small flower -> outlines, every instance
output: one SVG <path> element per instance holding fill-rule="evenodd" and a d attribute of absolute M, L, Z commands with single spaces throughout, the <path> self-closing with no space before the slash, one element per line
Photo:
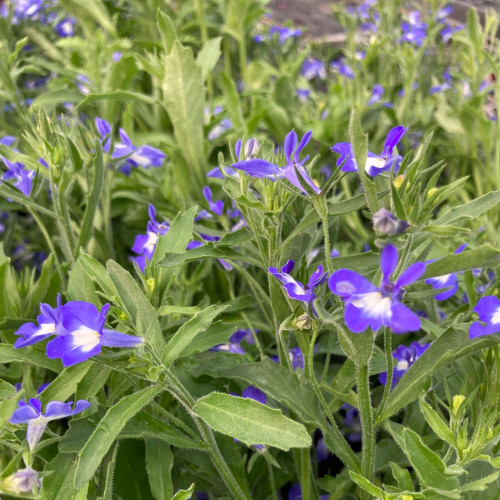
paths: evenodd
<path fill-rule="evenodd" d="M 112 60 L 115 62 L 119 62 L 121 60 L 122 56 L 122 52 L 118 51 L 114 51 L 112 55 Z"/>
<path fill-rule="evenodd" d="M 354 79 L 355 75 L 352 69 L 344 62 L 345 60 L 346 59 L 342 58 L 341 59 L 331 62 L 330 67 L 331 69 L 341 75 L 346 77 L 350 79 Z"/>
<path fill-rule="evenodd" d="M 44 303 L 40 304 L 40 308 L 41 314 L 37 317 L 38 325 L 31 323 L 27 323 L 22 326 L 14 333 L 23 337 L 17 339 L 14 345 L 15 348 L 20 348 L 32 345 L 60 332 L 58 331 L 60 324 L 60 314 L 59 309 L 60 305 L 60 299 L 58 296 L 58 307 L 54 308 Z"/>
<path fill-rule="evenodd" d="M 293 371 L 296 371 L 297 368 L 301 368 L 303 371 L 305 364 L 304 356 L 299 346 L 289 350 L 289 359 L 291 363 Z M 269 357 L 273 362 L 279 363 L 279 357 L 274 355 Z"/>
<path fill-rule="evenodd" d="M 74 411 L 72 408 L 72 402 L 65 403 L 57 401 L 47 402 L 45 414 L 42 414 L 42 404 L 39 399 L 33 398 L 27 403 L 21 400 L 9 421 L 11 424 L 23 424 L 28 423 L 27 438 L 30 450 L 33 452 L 42 436 L 49 421 L 57 419 L 64 418 L 77 414 L 89 408 L 91 405 L 87 400 L 77 400 Z"/>
<path fill-rule="evenodd" d="M 66 17 L 56 24 L 54 28 L 57 33 L 62 37 L 70 37 L 74 36 L 74 27 L 76 23 L 76 19 L 73 17 Z"/>
<path fill-rule="evenodd" d="M 299 162 L 299 155 L 311 138 L 312 130 L 305 134 L 299 144 L 297 145 L 298 140 L 296 132 L 292 130 L 285 138 L 284 147 L 284 151 L 287 162 L 284 168 L 282 168 L 265 160 L 259 159 L 240 161 L 230 166 L 236 169 L 244 171 L 249 175 L 256 178 L 267 178 L 274 181 L 278 178 L 285 178 L 302 192 L 305 192 L 295 170 L 299 172 L 302 178 L 311 188 L 315 193 L 319 194 L 320 189 L 313 183 L 303 165 L 309 159 L 309 155 Z"/>
<path fill-rule="evenodd" d="M 228 343 L 216 345 L 209 350 L 214 351 L 223 351 L 235 354 L 245 354 L 245 351 L 241 345 L 242 339 L 247 341 L 247 337 L 248 333 L 247 330 L 237 330 L 229 339 Z"/>
<path fill-rule="evenodd" d="M 393 369 L 392 387 L 393 387 L 398 383 L 401 378 L 422 354 L 427 350 L 430 345 L 429 343 L 423 344 L 423 345 L 417 342 L 413 342 L 408 346 L 400 345 L 392 354 L 397 362 Z M 381 384 L 386 385 L 387 381 L 387 372 L 384 372 L 379 375 L 379 380 Z"/>
<path fill-rule="evenodd" d="M 390 130 L 386 138 L 383 151 L 380 155 L 368 152 L 365 168 L 366 173 L 371 176 L 375 177 L 383 172 L 391 169 L 394 164 L 396 172 L 398 170 L 400 161 L 402 160 L 401 156 L 392 154 L 394 149 L 402 138 L 406 133 L 408 129 L 402 126 L 398 126 Z M 337 162 L 338 167 L 345 161 L 341 171 L 358 171 L 358 166 L 354 154 L 351 143 L 336 143 L 331 150 L 341 155 Z"/>
<path fill-rule="evenodd" d="M 403 34 L 400 39 L 398 43 L 407 42 L 411 43 L 417 46 L 422 46 L 426 36 L 427 32 L 427 24 L 420 21 L 420 12 L 416 11 L 412 11 L 409 15 L 409 20 L 407 23 L 403 23 L 401 27 L 403 31 Z"/>
<path fill-rule="evenodd" d="M 296 94 L 300 102 L 303 103 L 308 101 L 310 97 L 310 90 L 306 89 L 297 89 Z"/>
<path fill-rule="evenodd" d="M 336 271 L 330 278 L 328 283 L 331 291 L 342 298 L 345 303 L 344 319 L 347 326 L 353 333 L 361 333 L 370 327 L 374 332 L 382 326 L 389 327 L 393 333 L 399 334 L 419 330 L 421 325 L 419 317 L 407 307 L 400 302 L 404 292 L 403 287 L 408 285 L 419 279 L 425 271 L 425 264 L 420 262 L 414 263 L 402 273 L 396 283 L 391 283 L 389 279 L 396 267 L 398 259 L 398 253 L 395 246 L 389 244 L 381 252 L 381 270 L 383 276 L 381 286 L 377 287 L 362 276 L 351 270 L 343 269 Z"/>
<path fill-rule="evenodd" d="M 475 312 L 479 315 L 479 321 L 475 322 L 470 326 L 469 333 L 469 338 L 472 339 L 482 336 L 500 332 L 500 299 L 490 295 L 481 298 L 473 310 Z"/>
<path fill-rule="evenodd" d="M 370 97 L 367 104 L 369 106 L 380 102 L 384 93 L 384 89 L 382 85 L 378 84 L 376 84 L 373 89 Z"/>
<path fill-rule="evenodd" d="M 139 255 L 130 259 L 137 264 L 143 273 L 145 269 L 147 262 L 152 259 L 154 252 L 160 236 L 165 235 L 168 231 L 170 227 L 166 221 L 159 223 L 156 218 L 156 209 L 151 203 L 148 208 L 148 212 L 150 219 L 148 222 L 147 231 L 144 235 L 140 234 L 136 236 L 132 250 Z"/>
<path fill-rule="evenodd" d="M 41 481 L 39 478 L 38 472 L 28 466 L 27 468 L 18 470 L 18 471 L 4 479 L 0 480 L 0 490 L 19 495 L 22 493 L 30 493 L 36 485 L 39 489 L 41 486 Z"/>
<path fill-rule="evenodd" d="M 449 274 L 436 277 L 428 278 L 425 281 L 426 284 L 430 284 L 434 289 L 451 288 L 448 290 L 446 290 L 441 293 L 434 296 L 434 299 L 439 301 L 448 299 L 454 295 L 458 289 L 458 279 L 456 273 Z M 453 253 L 458 254 L 465 250 L 468 244 L 463 244 Z M 432 260 L 426 262 L 428 263 L 435 262 L 435 258 Z"/>
<path fill-rule="evenodd" d="M 391 235 L 399 234 L 405 231 L 409 226 L 408 222 L 404 221 L 398 220 L 396 216 L 384 208 L 382 208 L 373 215 L 373 226 L 375 230 L 380 233 Z"/>
<path fill-rule="evenodd" d="M 304 61 L 301 70 L 301 75 L 307 80 L 311 80 L 315 78 L 322 79 L 322 80 L 326 79 L 326 70 L 324 62 L 313 58 L 309 58 Z"/>
<path fill-rule="evenodd" d="M 282 283 L 287 294 L 292 299 L 306 302 L 310 302 L 316 299 L 316 296 L 313 289 L 325 281 L 328 273 L 323 273 L 323 268 L 320 263 L 315 272 L 311 276 L 306 287 L 300 282 L 291 277 L 289 273 L 293 270 L 295 264 L 291 259 L 281 268 L 281 273 L 274 267 L 269 267 L 269 272 Z"/>
<path fill-rule="evenodd" d="M 300 36 L 302 35 L 302 31 L 299 29 L 295 29 L 287 27 L 282 27 L 274 26 L 269 29 L 269 38 L 271 38 L 273 34 L 277 33 L 279 38 L 279 46 L 283 45 L 288 39 Z"/>
<path fill-rule="evenodd" d="M 102 346 L 131 348 L 142 346 L 145 340 L 141 337 L 133 336 L 104 328 L 107 313 L 109 309 L 109 304 L 105 304 L 99 312 L 95 305 L 80 301 L 70 301 L 59 308 L 61 333 L 47 344 L 47 356 L 51 359 L 61 358 L 65 367 L 85 361 L 91 357 L 100 353 Z"/>

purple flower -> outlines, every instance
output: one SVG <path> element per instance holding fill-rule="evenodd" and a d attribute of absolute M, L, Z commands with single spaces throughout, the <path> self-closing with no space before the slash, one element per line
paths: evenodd
<path fill-rule="evenodd" d="M 115 62 L 119 62 L 121 60 L 122 56 L 122 52 L 118 51 L 114 51 L 112 55 L 112 60 Z"/>
<path fill-rule="evenodd" d="M 215 167 L 207 173 L 207 177 L 212 178 L 218 178 L 223 180 L 224 179 L 224 175 L 222 172 L 220 167 Z M 224 167 L 224 171 L 226 176 L 237 176 L 237 172 L 233 169 L 230 167 Z"/>
<path fill-rule="evenodd" d="M 444 23 L 444 22 L 448 16 L 452 14 L 454 9 L 453 9 L 452 5 L 449 4 L 439 10 L 435 17 L 436 22 L 440 23 Z"/>
<path fill-rule="evenodd" d="M 349 432 L 344 432 L 349 441 L 355 443 L 360 442 L 362 437 L 360 417 L 359 410 L 348 403 L 344 403 L 341 408 L 345 411 L 345 416 L 343 422 L 343 427 L 349 428 Z"/>
<path fill-rule="evenodd" d="M 203 195 L 209 206 L 211 213 L 206 210 L 202 210 L 195 219 L 195 221 L 202 219 L 212 218 L 213 217 L 212 213 L 218 216 L 222 216 L 223 214 L 224 202 L 221 200 L 213 201 L 213 194 L 211 188 L 205 185 L 202 191 Z"/>
<path fill-rule="evenodd" d="M 18 495 L 22 493 L 30 493 L 36 485 L 39 489 L 41 486 L 41 481 L 39 478 L 38 472 L 30 467 L 20 470 L 0 481 L 0 489 L 8 491 L 9 493 L 13 493 Z"/>
<path fill-rule="evenodd" d="M 472 339 L 482 336 L 500 332 L 500 300 L 493 296 L 485 296 L 480 299 L 474 308 L 473 311 L 477 313 L 480 321 L 475 322 L 470 326 L 469 333 L 469 338 Z"/>
<path fill-rule="evenodd" d="M 56 24 L 54 28 L 57 33 L 62 37 L 70 37 L 74 36 L 74 27 L 76 23 L 76 19 L 73 17 L 66 17 Z"/>
<path fill-rule="evenodd" d="M 291 363 L 292 367 L 294 371 L 298 368 L 304 369 L 305 364 L 304 356 L 302 352 L 298 346 L 289 350 L 289 359 Z M 273 362 L 279 363 L 279 357 L 274 355 L 269 357 Z"/>
<path fill-rule="evenodd" d="M 281 273 L 274 267 L 269 267 L 269 272 L 282 283 L 287 294 L 292 299 L 306 302 L 310 302 L 316 299 L 316 296 L 313 289 L 325 281 L 328 273 L 323 273 L 323 268 L 320 263 L 315 272 L 311 276 L 306 287 L 300 282 L 291 277 L 289 273 L 294 269 L 294 262 L 290 260 L 281 268 Z"/>
<path fill-rule="evenodd" d="M 401 156 L 392 154 L 393 150 L 407 131 L 409 129 L 402 126 L 398 126 L 390 130 L 386 138 L 383 151 L 380 155 L 368 152 L 365 168 L 366 173 L 373 177 L 375 177 L 383 172 L 391 169 L 394 164 L 396 172 L 399 167 L 399 164 L 402 159 Z M 341 170 L 344 171 L 358 171 L 358 166 L 352 148 L 351 143 L 343 142 L 334 145 L 331 150 L 341 155 L 337 162 L 337 167 L 347 160 Z"/>
<path fill-rule="evenodd" d="M 413 342 L 408 346 L 400 345 L 392 354 L 397 362 L 393 369 L 392 388 L 398 383 L 401 378 L 430 345 L 429 343 L 423 344 L 423 345 L 417 342 Z M 386 385 L 387 381 L 387 372 L 384 372 L 379 375 L 379 380 L 381 384 Z"/>
<path fill-rule="evenodd" d="M 308 101 L 310 97 L 310 90 L 306 89 L 297 89 L 296 94 L 300 102 L 303 103 Z"/>
<path fill-rule="evenodd" d="M 247 330 L 238 330 L 229 338 L 229 342 L 224 344 L 220 344 L 211 348 L 210 351 L 223 351 L 235 354 L 246 354 L 241 344 L 241 340 L 247 340 Z"/>
<path fill-rule="evenodd" d="M 354 79 L 355 75 L 352 69 L 344 62 L 346 60 L 343 58 L 339 58 L 341 59 L 331 62 L 330 67 L 332 70 L 350 79 Z"/>
<path fill-rule="evenodd" d="M 279 45 L 283 45 L 287 39 L 297 37 L 303 34 L 300 29 L 293 29 L 293 28 L 273 26 L 269 31 L 269 37 L 271 38 L 273 34 L 277 33 L 279 37 Z"/>
<path fill-rule="evenodd" d="M 422 46 L 426 36 L 427 32 L 427 24 L 420 21 L 420 12 L 416 11 L 412 11 L 409 15 L 409 20 L 407 23 L 403 23 L 401 27 L 403 31 L 403 34 L 398 42 L 408 42 L 413 44 L 417 46 Z"/>
<path fill-rule="evenodd" d="M 451 26 L 450 24 L 444 22 L 444 26 L 440 32 L 440 33 L 443 43 L 448 43 L 451 39 L 454 33 L 458 32 L 464 29 L 464 26 L 462 25 Z"/>
<path fill-rule="evenodd" d="M 259 150 L 260 146 L 257 140 L 253 138 L 246 140 L 243 150 L 244 156 L 246 160 L 251 160 L 249 159 L 255 158 Z M 240 158 L 241 152 L 242 140 L 238 140 L 235 145 L 235 155 L 238 160 Z M 234 172 L 234 170 L 226 167 L 226 173 L 228 169 Z"/>
<path fill-rule="evenodd" d="M 393 333 L 398 334 L 419 330 L 421 323 L 417 315 L 400 302 L 404 292 L 403 287 L 408 285 L 419 279 L 425 271 L 426 264 L 420 262 L 414 263 L 401 274 L 395 284 L 388 280 L 396 268 L 398 257 L 398 253 L 395 246 L 389 244 L 381 252 L 381 270 L 383 276 L 381 286 L 377 287 L 362 276 L 351 270 L 343 269 L 336 271 L 330 278 L 328 283 L 331 291 L 342 298 L 345 303 L 344 319 L 347 326 L 353 333 L 361 333 L 370 327 L 374 332 L 382 326 L 389 327 Z"/>
<path fill-rule="evenodd" d="M 20 348 L 32 345 L 54 335 L 60 334 L 60 314 L 59 309 L 61 305 L 60 303 L 60 299 L 58 296 L 58 307 L 54 308 L 44 303 L 40 304 L 40 309 L 41 313 L 37 318 L 38 326 L 34 323 L 27 323 L 22 326 L 14 333 L 22 337 L 17 339 L 14 345 L 15 348 Z"/>
<path fill-rule="evenodd" d="M 57 419 L 69 417 L 85 410 L 92 405 L 86 400 L 77 400 L 74 411 L 72 408 L 72 402 L 65 403 L 57 401 L 52 401 L 46 404 L 45 414 L 42 414 L 42 404 L 39 399 L 33 398 L 27 403 L 21 400 L 9 421 L 11 424 L 23 424 L 28 423 L 27 438 L 30 450 L 33 452 L 42 436 L 49 421 Z"/>
<path fill-rule="evenodd" d="M 161 223 L 156 220 L 156 209 L 151 203 L 148 208 L 148 212 L 150 219 L 148 222 L 146 235 L 140 234 L 136 236 L 132 249 L 138 256 L 131 259 L 134 262 L 139 266 L 140 270 L 144 273 L 147 262 L 152 259 L 159 237 L 166 234 L 170 228 L 169 224 L 165 221 Z"/>
<path fill-rule="evenodd" d="M 376 84 L 373 89 L 370 97 L 367 104 L 369 106 L 380 102 L 384 93 L 384 89 L 382 85 L 378 84 Z"/>
<path fill-rule="evenodd" d="M 111 157 L 114 159 L 124 161 L 119 170 L 126 175 L 130 174 L 132 167 L 141 167 L 145 168 L 161 166 L 166 156 L 163 152 L 149 145 L 145 145 L 138 147 L 134 146 L 124 129 L 120 127 L 119 134 L 121 141 L 116 142 Z M 111 135 L 111 126 L 106 120 L 96 117 L 95 122 L 95 126 L 101 137 L 101 141 L 105 141 L 102 148 L 108 154 L 111 146 L 111 138 L 107 136 Z"/>
<path fill-rule="evenodd" d="M 60 332 L 55 339 L 51 340 L 47 345 L 47 356 L 51 359 L 61 358 L 65 367 L 85 361 L 91 357 L 100 353 L 102 346 L 117 347 L 139 347 L 145 342 L 142 337 L 133 336 L 104 328 L 107 313 L 109 309 L 109 304 L 105 304 L 99 312 L 95 305 L 86 302 L 76 301 L 71 301 L 59 307 L 60 317 Z"/>
<path fill-rule="evenodd" d="M 35 171 L 26 170 L 24 164 L 17 162 L 12 162 L 4 158 L 2 158 L 7 170 L 2 176 L 2 180 L 7 181 L 14 181 L 13 185 L 22 192 L 25 196 L 29 197 L 31 193 L 33 184 L 33 180 L 36 174 Z"/>
<path fill-rule="evenodd" d="M 425 281 L 426 284 L 430 284 L 434 289 L 451 288 L 448 290 L 446 290 L 441 293 L 434 296 L 434 300 L 435 299 L 439 301 L 447 299 L 451 297 L 455 294 L 458 289 L 458 279 L 456 273 L 449 274 L 436 277 L 428 278 Z M 467 244 L 463 244 L 453 253 L 457 254 L 461 253 L 466 248 Z M 436 261 L 434 259 L 426 262 L 429 263 Z"/>
<path fill-rule="evenodd" d="M 307 80 L 311 80 L 314 78 L 318 78 L 323 80 L 326 79 L 326 70 L 324 62 L 313 58 L 309 58 L 304 61 L 301 70 L 301 75 Z"/>
<path fill-rule="evenodd" d="M 298 139 L 296 133 L 292 130 L 285 138 L 284 147 L 284 151 L 287 162 L 285 167 L 281 168 L 265 160 L 259 159 L 240 161 L 232 165 L 233 168 L 244 171 L 250 176 L 258 178 L 267 178 L 273 180 L 284 177 L 302 192 L 304 192 L 301 182 L 298 178 L 295 169 L 298 170 L 302 178 L 311 188 L 315 193 L 319 194 L 319 188 L 313 183 L 303 165 L 309 159 L 309 155 L 299 162 L 299 154 L 309 142 L 313 131 L 307 132 L 297 146 Z"/>

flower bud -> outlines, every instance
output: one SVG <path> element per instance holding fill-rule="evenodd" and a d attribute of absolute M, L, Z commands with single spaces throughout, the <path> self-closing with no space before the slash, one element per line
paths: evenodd
<path fill-rule="evenodd" d="M 152 278 L 147 279 L 147 285 L 150 292 L 151 293 L 153 293 L 155 286 L 155 279 L 151 277 Z"/>
<path fill-rule="evenodd" d="M 405 175 L 403 174 L 401 175 L 399 175 L 394 179 L 393 184 L 397 189 L 399 189 L 403 183 L 405 179 Z"/>
<path fill-rule="evenodd" d="M 295 319 L 295 327 L 300 330 L 305 330 L 310 329 L 312 325 L 312 321 L 310 317 L 305 313 Z"/>
<path fill-rule="evenodd" d="M 41 487 L 38 472 L 29 467 L 27 468 L 18 470 L 17 472 L 7 477 L 0 483 L 1 489 L 15 494 L 28 493 L 32 491 L 35 486 Z"/>
<path fill-rule="evenodd" d="M 260 147 L 260 146 L 257 140 L 253 138 L 252 138 L 245 142 L 244 153 L 246 160 L 254 158 L 257 154 Z"/>
<path fill-rule="evenodd" d="M 410 225 L 405 221 L 401 221 L 396 218 L 396 216 L 384 208 L 383 208 L 376 212 L 373 216 L 373 224 L 375 231 L 385 234 L 392 235 L 399 234 L 403 232 Z"/>
<path fill-rule="evenodd" d="M 456 416 L 460 407 L 464 401 L 465 401 L 466 397 L 462 395 L 455 395 L 454 397 L 453 395 L 452 408 L 452 412 L 453 416 Z"/>

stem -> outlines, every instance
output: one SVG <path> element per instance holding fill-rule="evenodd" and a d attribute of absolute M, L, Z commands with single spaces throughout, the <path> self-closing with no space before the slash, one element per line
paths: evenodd
<path fill-rule="evenodd" d="M 310 483 L 310 463 L 309 448 L 304 449 L 300 449 L 300 480 L 302 496 L 303 499 L 307 499 L 311 498 Z"/>
<path fill-rule="evenodd" d="M 193 419 L 207 448 L 207 452 L 224 482 L 234 498 L 240 500 L 249 500 L 250 497 L 245 493 L 235 478 L 232 472 L 221 453 L 218 446 L 212 431 L 210 427 L 192 411 L 195 400 L 170 370 L 164 367 L 164 374 L 165 382 L 169 391 L 185 408 Z"/>
<path fill-rule="evenodd" d="M 325 259 L 327 267 L 328 273 L 331 275 L 333 272 L 333 268 L 330 255 L 331 251 L 330 246 L 330 240 L 328 222 L 327 216 L 322 216 L 322 224 L 324 236 L 324 243 Z"/>
<path fill-rule="evenodd" d="M 383 394 L 382 399 L 377 410 L 377 415 L 376 419 L 378 419 L 383 412 L 391 391 L 392 385 L 393 375 L 393 371 L 394 359 L 392 355 L 392 334 L 389 328 L 384 328 L 384 348 L 386 356 L 387 374 L 387 378 Z"/>
<path fill-rule="evenodd" d="M 375 436 L 375 428 L 373 418 L 373 412 L 371 404 L 368 370 L 368 364 L 361 366 L 356 366 L 356 376 L 359 407 L 362 431 L 361 473 L 368 481 L 372 482 L 374 474 Z M 364 490 L 361 493 L 361 500 L 369 500 L 372 496 Z"/>
<path fill-rule="evenodd" d="M 269 462 L 265 461 L 267 462 L 269 479 L 271 492 L 273 500 L 278 500 L 277 493 L 277 491 L 275 483 L 274 474 L 272 465 Z"/>

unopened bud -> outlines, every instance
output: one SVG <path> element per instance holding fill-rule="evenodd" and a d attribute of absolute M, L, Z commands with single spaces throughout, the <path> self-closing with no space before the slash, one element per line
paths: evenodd
<path fill-rule="evenodd" d="M 466 397 L 462 395 L 455 395 L 454 397 L 453 395 L 452 408 L 452 412 L 453 416 L 456 416 L 460 407 L 464 401 L 465 401 Z"/>
<path fill-rule="evenodd" d="M 401 496 L 401 500 L 413 500 L 414 496 L 405 494 Z"/>
<path fill-rule="evenodd" d="M 394 179 L 393 184 L 397 189 L 399 189 L 403 183 L 405 179 L 405 175 L 403 174 L 404 175 L 399 175 Z"/>
<path fill-rule="evenodd" d="M 154 278 L 150 278 L 148 279 L 147 280 L 147 285 L 150 292 L 151 293 L 153 293 L 155 286 L 155 280 Z"/>
<path fill-rule="evenodd" d="M 306 314 L 308 313 L 304 313 L 295 320 L 295 327 L 300 330 L 306 330 L 311 328 L 312 324 L 312 319 Z"/>
<path fill-rule="evenodd" d="M 11 493 L 18 494 L 31 492 L 35 486 L 41 487 L 38 472 L 29 467 L 28 468 L 22 469 L 2 480 L 0 484 L 2 489 Z"/>
<path fill-rule="evenodd" d="M 403 232 L 409 225 L 406 221 L 402 221 L 398 220 L 396 216 L 384 208 L 383 208 L 376 212 L 373 216 L 373 225 L 375 230 L 380 233 L 391 235 L 399 234 Z"/>
<path fill-rule="evenodd" d="M 427 193 L 427 199 L 429 199 L 437 192 L 437 188 L 433 187 L 435 188 L 431 188 Z"/>
<path fill-rule="evenodd" d="M 244 153 L 246 160 L 254 158 L 257 154 L 260 147 L 260 146 L 257 140 L 253 138 L 252 138 L 245 142 Z"/>

